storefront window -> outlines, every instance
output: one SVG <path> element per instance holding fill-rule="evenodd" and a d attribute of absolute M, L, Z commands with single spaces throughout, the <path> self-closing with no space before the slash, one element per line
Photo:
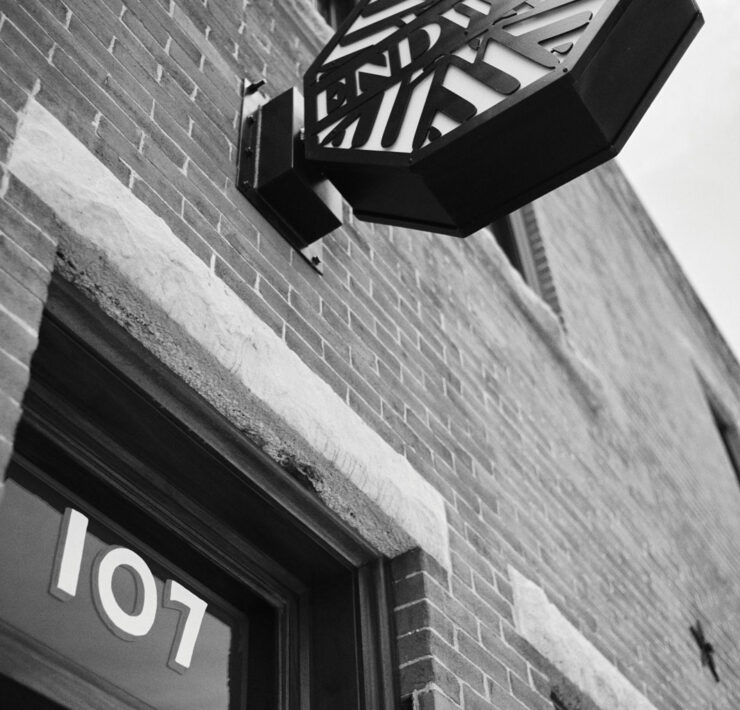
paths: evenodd
<path fill-rule="evenodd" d="M 167 563 L 156 551 L 156 540 L 142 541 L 84 503 L 26 471 L 17 463 L 11 470 L 0 512 L 0 570 L 0 618 L 29 664 L 38 653 L 60 671 L 80 669 L 96 695 L 106 695 L 114 707 L 145 706 L 175 710 L 228 710 L 242 706 L 241 691 L 249 617 L 230 605 L 185 571 Z"/>

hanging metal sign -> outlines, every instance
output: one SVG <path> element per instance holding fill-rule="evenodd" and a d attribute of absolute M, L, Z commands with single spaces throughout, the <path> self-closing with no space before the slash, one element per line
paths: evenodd
<path fill-rule="evenodd" d="M 616 155 L 704 21 L 693 0 L 362 0 L 304 76 L 305 114 L 304 164 L 320 168 L 361 219 L 465 236 Z"/>
<path fill-rule="evenodd" d="M 306 117 L 306 157 L 323 164 L 325 172 L 361 218 L 465 235 L 616 155 L 703 21 L 692 0 L 365 0 L 326 47 L 305 75 Z"/>

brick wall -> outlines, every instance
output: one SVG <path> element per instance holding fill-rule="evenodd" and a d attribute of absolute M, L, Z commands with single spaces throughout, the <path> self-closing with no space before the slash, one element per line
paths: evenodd
<path fill-rule="evenodd" d="M 20 407 L 30 374 L 29 366 L 37 342 L 39 325 L 53 266 L 56 245 L 54 217 L 23 184 L 3 171 L 0 192 L 0 472 L 4 472 L 11 453 L 15 429 L 21 414 Z M 0 142 L 12 140 L 14 123 L 8 120 L 0 131 Z M 24 93 L 10 89 L 6 97 L 11 100 L 23 101 Z"/>
<path fill-rule="evenodd" d="M 452 565 L 448 571 L 423 553 L 410 553 L 394 561 L 402 695 L 409 708 L 518 710 L 548 708 L 552 668 L 516 633 L 508 565 L 536 581 L 567 618 L 658 708 L 707 707 L 734 709 L 740 701 L 737 587 L 740 582 L 740 492 L 714 429 L 703 390 L 710 381 L 736 417 L 740 411 L 737 363 L 727 354 L 616 166 L 603 167 L 539 202 L 535 207 L 561 305 L 564 326 L 524 285 L 486 232 L 463 240 L 371 225 L 351 220 L 324 240 L 324 276 L 315 275 L 233 187 L 241 78 L 266 76 L 269 96 L 299 84 L 301 75 L 329 33 L 316 11 L 304 2 L 253 0 L 0 0 L 0 163 L 7 163 L 19 115 L 31 93 L 143 202 L 386 441 L 445 496 Z M 2 339 L 0 450 L 8 456 L 61 224 L 16 179 L 3 172 L 0 312 Z M 718 650 L 721 686 L 703 670 L 687 628 L 700 617 Z"/>

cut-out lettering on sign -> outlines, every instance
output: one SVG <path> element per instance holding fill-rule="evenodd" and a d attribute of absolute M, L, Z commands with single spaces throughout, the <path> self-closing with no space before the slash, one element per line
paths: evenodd
<path fill-rule="evenodd" d="M 357 219 L 449 234 L 465 237 L 617 155 L 703 22 L 694 0 L 359 0 L 351 15 L 313 62 L 304 76 L 305 113 L 304 156 L 318 166 L 351 206 Z"/>
<path fill-rule="evenodd" d="M 159 607 L 159 594 L 154 575 L 143 558 L 132 550 L 117 545 L 100 551 L 92 565 L 91 582 L 94 604 L 101 619 L 110 631 L 123 640 L 130 641 L 147 635 L 153 627 Z M 67 507 L 63 517 L 55 556 L 50 593 L 59 600 L 68 601 L 76 596 L 81 573 L 88 522 L 88 518 L 77 510 Z M 185 672 L 190 666 L 198 636 L 208 604 L 175 580 L 168 580 L 163 589 L 162 606 L 178 611 L 180 615 L 176 633 L 172 643 L 167 665 L 178 672 Z M 125 572 L 135 588 L 135 604 L 133 609 L 126 609 L 119 601 L 114 590 L 115 574 Z"/>
<path fill-rule="evenodd" d="M 424 147 L 508 99 L 514 99 L 520 90 L 561 67 L 604 4 L 604 0 L 373 0 L 365 5 L 320 66 L 314 66 L 307 76 L 306 91 L 310 137 L 323 147 L 410 153 Z"/>

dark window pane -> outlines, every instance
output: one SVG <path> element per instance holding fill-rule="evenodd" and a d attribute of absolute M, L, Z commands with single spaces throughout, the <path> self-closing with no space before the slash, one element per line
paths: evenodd
<path fill-rule="evenodd" d="M 543 241 L 531 203 L 489 225 L 491 232 L 510 263 L 519 273 L 524 281 L 552 310 L 564 326 L 564 321 L 552 274 L 548 262 Z"/>
<path fill-rule="evenodd" d="M 0 675 L 0 700 L 2 700 L 2 707 L 8 710 L 64 710 L 61 706 L 33 692 L 24 686 L 4 676 Z"/>
<path fill-rule="evenodd" d="M 498 244 L 513 267 L 524 276 L 523 271 L 522 262 L 517 241 L 512 226 L 510 218 L 507 216 L 498 220 L 491 225 L 491 230 Z"/>

